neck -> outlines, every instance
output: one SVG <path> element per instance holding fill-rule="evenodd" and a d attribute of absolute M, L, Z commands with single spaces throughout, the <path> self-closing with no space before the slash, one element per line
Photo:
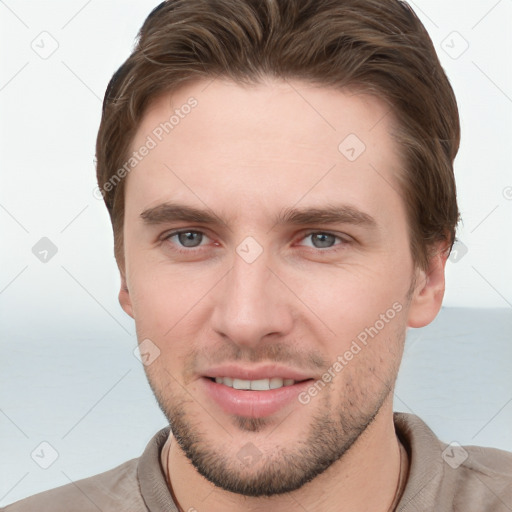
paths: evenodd
<path fill-rule="evenodd" d="M 183 511 L 206 508 L 212 512 L 230 512 L 249 511 L 253 512 L 274 511 L 287 512 L 296 511 L 298 504 L 305 510 L 375 512 L 388 512 L 396 496 L 400 471 L 400 445 L 395 433 L 391 404 L 384 404 L 373 422 L 347 452 L 341 458 L 315 479 L 296 491 L 283 495 L 259 498 L 241 496 L 218 488 L 199 474 L 184 454 L 171 433 L 162 451 L 161 458 L 167 481 L 172 483 L 173 496 Z"/>

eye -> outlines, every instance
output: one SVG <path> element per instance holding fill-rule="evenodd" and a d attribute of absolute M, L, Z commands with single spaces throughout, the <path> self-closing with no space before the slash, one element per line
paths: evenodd
<path fill-rule="evenodd" d="M 174 245 L 178 244 L 175 250 L 179 252 L 190 252 L 194 249 L 200 247 L 202 242 L 204 238 L 208 238 L 203 232 L 194 230 L 182 230 L 180 231 L 176 231 L 169 233 L 162 238 L 163 242 L 167 241 Z M 182 250 L 180 247 L 186 248 Z"/>
<path fill-rule="evenodd" d="M 349 243 L 349 241 L 337 235 L 327 232 L 316 231 L 318 232 L 310 232 L 306 234 L 302 240 L 310 239 L 312 243 L 309 247 L 316 249 L 327 249 Z M 336 240 L 338 240 L 342 243 L 335 244 Z"/>
<path fill-rule="evenodd" d="M 201 244 L 205 239 L 208 240 L 209 238 L 204 232 L 196 230 L 186 229 L 185 230 L 175 231 L 166 234 L 162 237 L 162 241 L 171 244 L 173 250 L 179 253 L 192 253 L 207 244 Z M 318 249 L 322 252 L 326 252 L 327 249 L 337 250 L 343 246 L 350 243 L 349 239 L 332 233 L 320 231 L 306 233 L 301 239 L 301 241 L 311 239 L 311 245 L 304 245 L 313 249 Z"/>

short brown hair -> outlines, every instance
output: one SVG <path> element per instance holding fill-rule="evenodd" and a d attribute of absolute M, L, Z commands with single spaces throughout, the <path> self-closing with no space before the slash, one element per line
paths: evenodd
<path fill-rule="evenodd" d="M 453 162 L 459 148 L 460 126 L 456 100 L 448 79 L 442 68 L 428 33 L 414 12 L 405 2 L 397 0 L 169 0 L 162 3 L 151 12 L 141 28 L 135 50 L 114 75 L 107 88 L 96 146 L 97 180 L 113 224 L 115 253 L 119 267 L 124 269 L 123 232 L 124 210 L 124 180 L 109 181 L 126 161 L 131 142 L 149 102 L 161 93 L 170 92 L 189 81 L 220 76 L 241 83 L 257 83 L 266 76 L 284 79 L 299 79 L 314 84 L 341 89 L 354 88 L 374 95 L 389 102 L 399 126 L 393 135 L 402 147 L 404 170 L 397 178 L 407 211 L 411 252 L 415 265 L 427 270 L 431 247 L 438 241 L 446 242 L 447 251 L 451 250 L 459 217 L 453 168 Z"/>

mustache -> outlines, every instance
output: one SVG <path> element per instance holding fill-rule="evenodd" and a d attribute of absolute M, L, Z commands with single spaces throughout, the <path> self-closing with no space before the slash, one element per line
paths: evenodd
<path fill-rule="evenodd" d="M 294 347 L 293 343 L 271 342 L 266 341 L 254 347 L 242 347 L 231 342 L 204 347 L 190 351 L 185 357 L 184 374 L 189 377 L 197 373 L 199 368 L 204 368 L 208 366 L 234 362 L 251 363 L 282 363 L 303 370 L 323 370 L 329 366 L 328 361 L 317 352 L 300 350 Z"/>

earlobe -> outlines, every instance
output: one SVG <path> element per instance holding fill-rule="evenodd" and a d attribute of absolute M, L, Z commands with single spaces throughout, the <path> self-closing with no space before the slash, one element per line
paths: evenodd
<path fill-rule="evenodd" d="M 441 249 L 431 258 L 428 270 L 423 270 L 419 271 L 416 282 L 416 286 L 413 292 L 410 305 L 408 317 L 408 327 L 418 328 L 426 326 L 433 321 L 441 309 L 445 288 L 445 267 L 448 255 L 447 251 Z"/>
<path fill-rule="evenodd" d="M 119 294 L 118 296 L 119 302 L 124 311 L 131 317 L 133 318 L 133 312 L 130 294 L 127 284 L 125 276 L 122 271 L 120 275 L 121 277 L 121 282 Z"/>

